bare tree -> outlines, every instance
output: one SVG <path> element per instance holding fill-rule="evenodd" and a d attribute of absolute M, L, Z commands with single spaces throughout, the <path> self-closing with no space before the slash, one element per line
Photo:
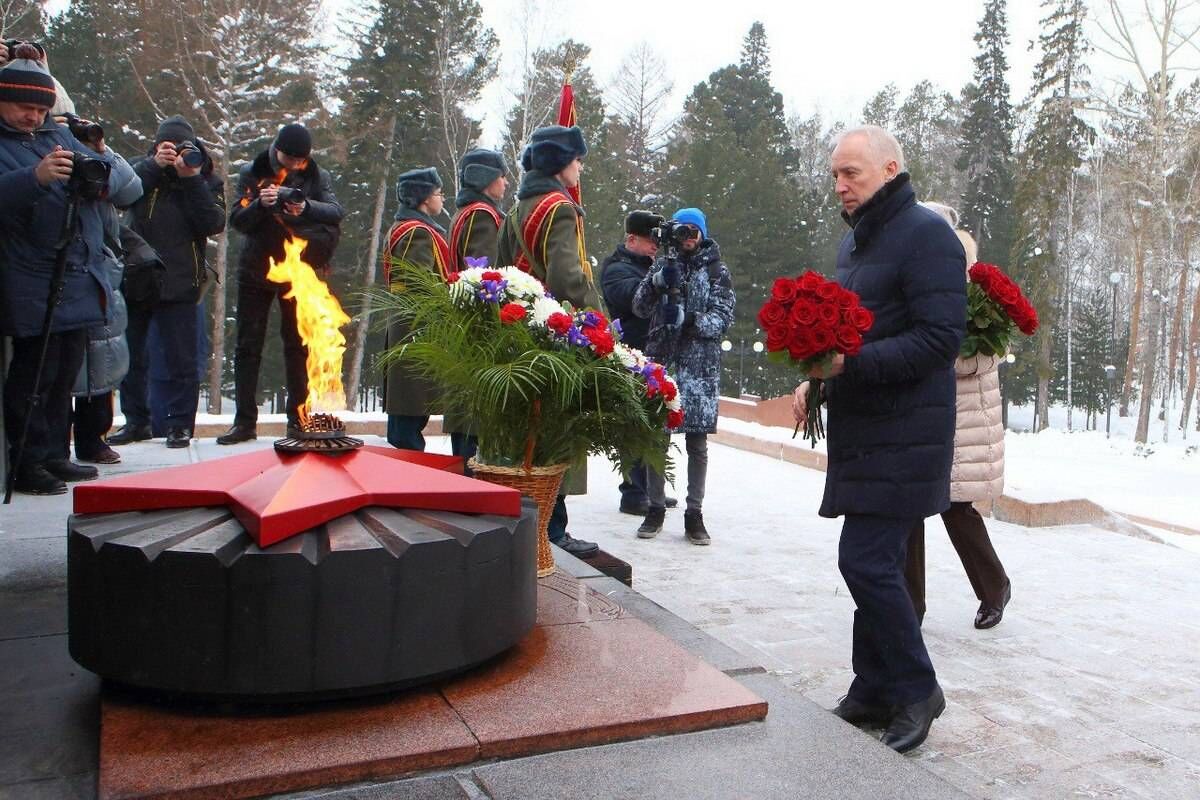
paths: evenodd
<path fill-rule="evenodd" d="M 0 0 L 0 38 L 6 39 L 15 36 L 28 36 L 41 29 L 43 18 L 43 8 L 46 0 Z"/>
<path fill-rule="evenodd" d="M 662 172 L 662 163 L 668 140 L 675 127 L 676 119 L 668 110 L 667 104 L 673 89 L 666 63 L 648 43 L 643 42 L 634 46 L 626 55 L 615 73 L 606 96 L 611 111 L 623 129 L 626 147 L 623 157 L 629 168 L 627 191 L 635 203 L 644 203 L 648 197 L 658 196 L 658 185 Z"/>

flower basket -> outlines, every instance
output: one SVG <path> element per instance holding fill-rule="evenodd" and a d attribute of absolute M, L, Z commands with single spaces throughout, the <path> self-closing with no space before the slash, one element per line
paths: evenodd
<path fill-rule="evenodd" d="M 568 464 L 522 467 L 500 466 L 481 463 L 473 457 L 468 464 L 476 478 L 518 490 L 521 494 L 534 500 L 538 508 L 538 529 L 537 574 L 539 578 L 549 575 L 554 569 L 554 561 L 547 533 L 549 520 L 555 505 L 564 474 L 568 468 Z"/>

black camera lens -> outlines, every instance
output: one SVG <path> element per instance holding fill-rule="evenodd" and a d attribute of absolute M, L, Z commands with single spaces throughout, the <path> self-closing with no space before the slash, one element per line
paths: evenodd
<path fill-rule="evenodd" d="M 280 187 L 277 196 L 278 203 L 289 203 L 296 204 L 305 202 L 305 197 L 304 193 L 301 189 L 290 187 Z"/>
<path fill-rule="evenodd" d="M 190 168 L 197 168 L 203 166 L 205 159 L 204 155 L 195 144 L 189 141 L 185 141 L 177 145 L 177 152 L 184 165 Z"/>
<path fill-rule="evenodd" d="M 67 185 L 67 192 L 77 198 L 84 200 L 97 200 L 102 198 L 105 194 L 112 166 L 106 162 L 75 151 L 73 155 L 73 169 Z"/>
<path fill-rule="evenodd" d="M 82 142 L 92 144 L 104 138 L 104 131 L 101 125 L 83 119 L 73 114 L 66 114 L 67 124 L 70 131 L 75 138 Z"/>

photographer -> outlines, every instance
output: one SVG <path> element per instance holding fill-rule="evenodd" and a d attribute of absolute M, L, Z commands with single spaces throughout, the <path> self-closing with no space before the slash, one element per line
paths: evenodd
<path fill-rule="evenodd" d="M 230 214 L 230 225 L 245 236 L 239 260 L 237 307 L 237 339 L 235 357 L 236 414 L 232 428 L 217 439 L 217 444 L 228 445 L 255 439 L 258 409 L 257 388 L 270 306 L 278 300 L 281 313 L 280 335 L 283 341 L 287 389 L 286 405 L 289 424 L 296 425 L 298 409 L 307 399 L 306 351 L 297 329 L 295 301 L 283 297 L 292 287 L 267 280 L 270 259 L 283 260 L 285 240 L 295 237 L 309 242 L 301 257 L 322 275 L 326 275 L 339 237 L 343 209 L 333 194 L 331 176 L 311 158 L 312 140 L 309 131 L 298 123 L 283 125 L 270 147 L 241 169 L 238 181 L 239 200 Z"/>
<path fill-rule="evenodd" d="M 213 174 L 213 163 L 189 122 L 176 115 L 161 122 L 150 153 L 133 165 L 142 182 L 144 195 L 130 210 L 128 226 L 154 249 L 165 268 L 157 298 L 130 297 L 128 335 L 131 368 L 121 386 L 121 407 L 127 424 L 108 439 L 110 444 L 121 445 L 152 438 L 148 379 L 149 367 L 148 332 L 153 322 L 164 346 L 168 373 L 166 404 L 167 448 L 187 448 L 194 428 L 199 393 L 198 320 L 195 308 L 202 298 L 208 279 L 205 257 L 208 237 L 218 234 L 225 228 L 225 204 L 222 180 Z"/>
<path fill-rule="evenodd" d="M 61 445 L 53 433 L 65 429 L 70 412 L 71 390 L 83 358 L 89 327 L 105 322 L 112 292 L 105 270 L 101 208 L 113 157 L 100 137 L 90 150 L 47 116 L 56 99 L 55 84 L 35 46 L 24 43 L 13 48 L 12 58 L 0 72 L 0 333 L 12 336 L 13 356 L 5 387 L 5 421 L 8 440 L 15 456 L 27 427 L 24 450 L 15 475 L 15 490 L 35 494 L 65 494 L 65 482 L 95 477 L 95 472 L 57 456 Z M 66 265 L 61 287 L 54 285 L 58 265 Z M 43 331 L 50 302 L 54 313 L 48 330 Z M 76 212 L 73 228 L 65 229 L 72 209 Z M 46 358 L 38 375 L 43 345 Z"/>
<path fill-rule="evenodd" d="M 721 354 L 719 342 L 734 320 L 735 297 L 729 270 L 723 262 L 716 242 L 708 238 L 705 215 L 697 208 L 684 208 L 676 212 L 670 224 L 663 227 L 660 237 L 665 251 L 639 285 L 632 305 L 637 316 L 650 320 L 646 355 L 664 364 L 676 379 L 683 402 L 688 482 L 684 523 L 687 540 L 696 545 L 711 544 L 702 516 L 707 467 L 707 434 L 716 432 Z M 648 469 L 647 489 L 649 509 L 638 531 L 639 538 L 653 538 L 661 530 L 665 515 L 665 480 L 663 475 Z"/>

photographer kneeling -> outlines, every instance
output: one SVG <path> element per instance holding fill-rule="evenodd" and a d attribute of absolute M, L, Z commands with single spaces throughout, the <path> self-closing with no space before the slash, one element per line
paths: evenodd
<path fill-rule="evenodd" d="M 105 321 L 112 293 L 106 274 L 101 206 L 113 157 L 99 138 L 91 151 L 47 116 L 57 97 L 54 82 L 34 46 L 23 44 L 15 46 L 12 59 L 0 72 L 0 333 L 12 336 L 13 356 L 5 386 L 5 425 L 13 457 L 15 490 L 33 494 L 65 494 L 65 482 L 96 476 L 60 456 L 61 442 L 55 440 L 54 431 L 65 429 L 70 412 L 72 387 L 84 356 L 88 328 Z M 53 285 L 59 259 L 65 267 L 60 287 Z M 49 305 L 52 311 L 49 328 L 44 330 Z M 16 456 L 24 438 L 24 448 L 18 465 Z M 44 335 L 45 359 L 41 362 Z"/>
<path fill-rule="evenodd" d="M 735 297 L 730 272 L 721 259 L 717 243 L 707 236 L 705 215 L 697 208 L 687 208 L 677 211 L 670 223 L 660 228 L 660 241 L 664 250 L 638 288 L 633 301 L 634 314 L 650 321 L 646 354 L 666 367 L 675 377 L 683 402 L 688 481 L 684 522 L 686 539 L 697 545 L 711 544 L 702 516 L 707 468 L 707 435 L 716 431 L 718 407 L 721 352 L 719 342 L 734 320 Z M 653 538 L 661 530 L 665 516 L 665 478 L 660 474 L 647 468 L 648 512 L 638 532 L 639 538 Z"/>

